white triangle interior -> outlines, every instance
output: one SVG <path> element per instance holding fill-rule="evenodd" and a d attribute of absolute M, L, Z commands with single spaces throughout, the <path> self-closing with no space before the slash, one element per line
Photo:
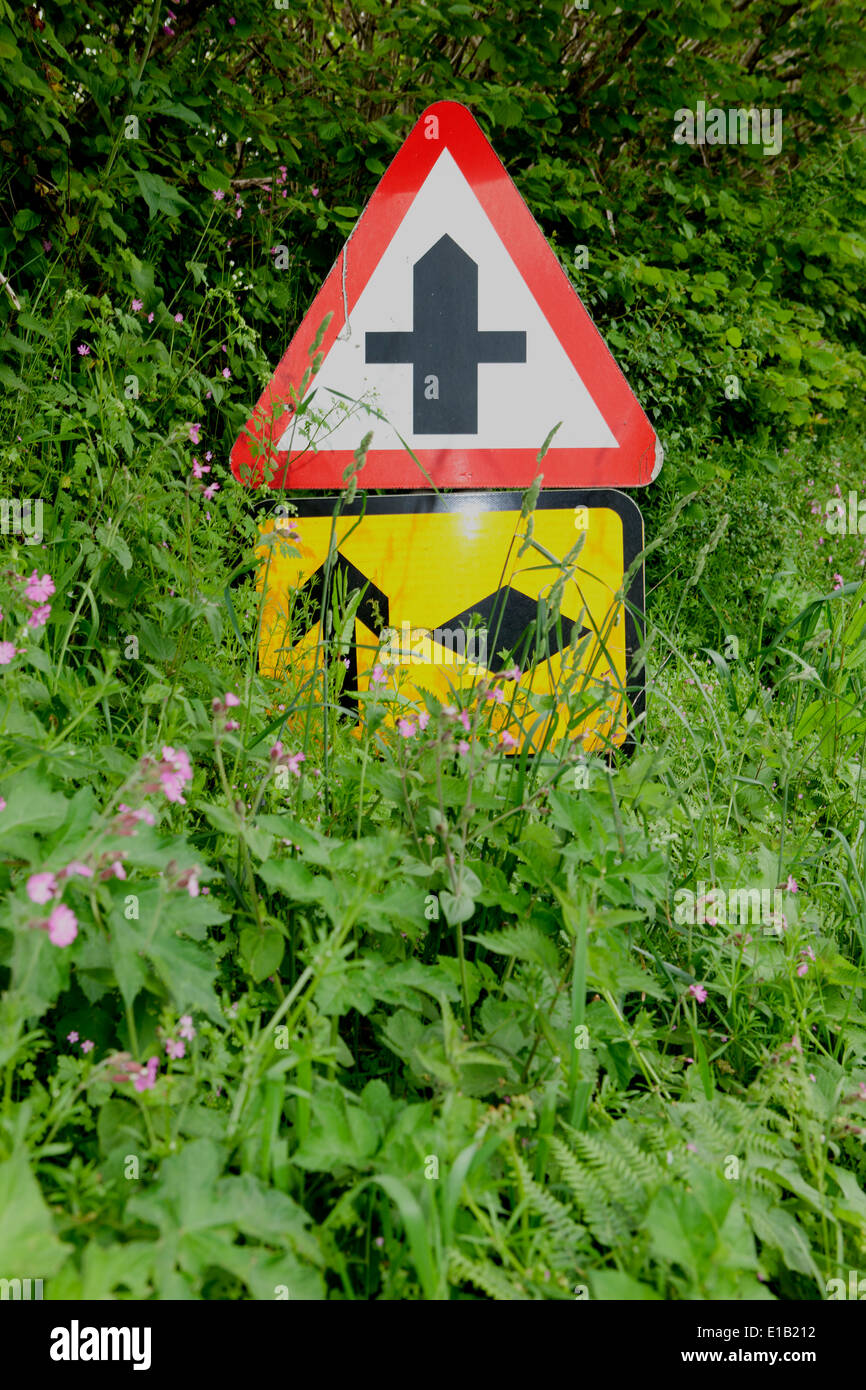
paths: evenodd
<path fill-rule="evenodd" d="M 315 421 L 302 418 L 284 432 L 279 449 L 296 451 L 312 442 L 318 450 L 356 449 L 365 433 L 372 428 L 374 449 L 403 449 L 396 431 L 415 449 L 539 448 L 552 428 L 560 421 L 553 448 L 618 448 L 616 440 L 454 158 L 447 149 L 442 152 L 413 201 L 315 379 L 316 393 L 312 406 Z M 476 435 L 414 435 L 412 364 L 372 365 L 365 361 L 366 332 L 411 331 L 413 326 L 413 266 L 446 233 L 479 265 L 478 330 L 526 331 L 526 363 L 480 363 L 478 367 L 478 431 Z M 390 423 L 371 417 L 361 405 L 344 401 L 340 396 L 377 407 Z M 351 239 L 346 250 L 351 265 Z"/>

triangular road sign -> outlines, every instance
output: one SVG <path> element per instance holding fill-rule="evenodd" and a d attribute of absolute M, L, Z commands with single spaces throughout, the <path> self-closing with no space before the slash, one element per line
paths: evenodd
<path fill-rule="evenodd" d="M 372 429 L 372 441 L 359 482 L 363 488 L 456 488 L 527 487 L 538 472 L 537 453 L 552 429 L 558 427 L 541 466 L 547 487 L 642 486 L 652 481 L 662 464 L 662 446 L 523 199 L 468 109 L 454 102 L 439 102 L 423 114 L 388 168 L 232 451 L 232 471 L 244 483 L 293 489 L 338 488 L 363 436 Z M 313 377 L 309 374 L 321 325 L 330 318 L 318 345 L 322 363 Z"/>

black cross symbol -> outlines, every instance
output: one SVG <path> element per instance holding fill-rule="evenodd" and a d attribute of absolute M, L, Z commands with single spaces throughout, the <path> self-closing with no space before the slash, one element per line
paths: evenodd
<path fill-rule="evenodd" d="M 413 433 L 418 434 L 478 434 L 478 398 L 477 371 L 479 363 L 524 363 L 526 359 L 526 333 L 521 331 L 478 331 L 478 265 L 446 234 L 413 266 L 413 332 L 366 332 L 366 362 L 370 364 L 413 364 Z"/>

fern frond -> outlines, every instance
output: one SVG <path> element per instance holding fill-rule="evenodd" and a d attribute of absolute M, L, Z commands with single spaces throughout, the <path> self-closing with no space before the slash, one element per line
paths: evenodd
<path fill-rule="evenodd" d="M 525 1291 L 521 1292 L 507 1277 L 500 1267 L 486 1261 L 482 1264 L 472 1261 L 457 1251 L 451 1250 L 448 1256 L 448 1269 L 449 1279 L 455 1283 L 469 1283 L 496 1301 L 528 1301 L 528 1296 Z"/>
<path fill-rule="evenodd" d="M 539 1215 L 546 1224 L 557 1245 L 573 1253 L 584 1234 L 584 1228 L 576 1224 L 569 1209 L 549 1192 L 544 1190 L 533 1178 L 527 1165 L 518 1154 L 510 1160 L 518 1175 L 524 1197 L 529 1207 Z"/>

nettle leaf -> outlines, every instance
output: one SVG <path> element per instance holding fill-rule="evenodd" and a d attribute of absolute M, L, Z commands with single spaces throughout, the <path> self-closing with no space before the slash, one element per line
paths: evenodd
<path fill-rule="evenodd" d="M 108 940 L 109 952 L 119 988 L 128 1007 L 143 988 L 153 988 L 155 982 L 146 969 L 149 964 L 180 1013 L 199 1008 L 214 1020 L 222 1021 L 222 1012 L 213 989 L 216 964 L 210 950 L 181 934 L 189 921 L 195 936 L 213 919 L 226 920 L 225 916 L 205 901 L 200 907 L 181 891 L 162 890 L 158 883 L 135 895 L 138 899 L 139 919 L 127 920 L 122 902 L 113 910 Z"/>
<path fill-rule="evenodd" d="M 555 943 L 535 926 L 527 923 L 518 925 L 500 932 L 473 935 L 468 939 L 495 953 L 512 957 L 542 966 L 551 976 L 558 977 L 560 972 L 559 956 Z"/>
<path fill-rule="evenodd" d="M 312 1171 L 332 1171 L 335 1166 L 343 1165 L 353 1168 L 365 1168 L 378 1147 L 385 1128 L 380 1116 L 363 1108 L 355 1097 L 335 1083 L 327 1083 L 316 1088 L 308 1135 L 294 1155 L 294 1162 L 302 1168 Z"/>
<path fill-rule="evenodd" d="M 257 872 L 269 887 L 285 894 L 290 903 L 317 904 L 327 914 L 335 925 L 340 921 L 342 908 L 341 896 L 333 880 L 324 875 L 314 875 L 301 863 L 295 860 L 282 860 L 263 864 Z"/>
<path fill-rule="evenodd" d="M 251 926 L 243 929 L 240 935 L 240 947 L 245 966 L 255 981 L 260 982 L 277 971 L 283 958 L 286 943 L 282 934 L 277 928 L 267 928 L 262 930 L 257 926 Z"/>
<path fill-rule="evenodd" d="M 126 542 L 114 526 L 99 525 L 95 531 L 95 538 L 103 548 L 109 552 L 118 562 L 125 573 L 128 573 L 132 566 L 132 555 Z"/>
<path fill-rule="evenodd" d="M 134 170 L 133 175 L 143 198 L 147 204 L 150 220 L 160 213 L 172 218 L 177 217 L 183 210 L 192 210 L 191 205 L 180 193 L 160 176 L 146 171 Z"/>
<path fill-rule="evenodd" d="M 73 948 L 58 949 L 51 943 L 45 930 L 25 929 L 14 933 L 8 962 L 15 985 L 15 1002 L 22 1015 L 28 1014 L 37 1016 L 56 1002 L 62 991 L 68 987 Z M 34 916 L 45 909 L 33 908 Z"/>
<path fill-rule="evenodd" d="M 417 935 L 420 923 L 424 921 L 425 891 L 409 884 L 398 882 L 388 887 L 381 893 L 371 897 L 361 910 L 359 921 L 371 930 L 384 933 L 388 933 L 407 928 L 412 936 Z"/>
<path fill-rule="evenodd" d="M 36 833 L 46 834 L 64 823 L 69 813 L 67 799 L 61 792 L 53 790 L 47 777 L 31 768 L 0 781 L 0 792 L 7 803 L 0 819 L 0 848 L 4 857 L 24 859 L 29 862 L 36 851 Z"/>

